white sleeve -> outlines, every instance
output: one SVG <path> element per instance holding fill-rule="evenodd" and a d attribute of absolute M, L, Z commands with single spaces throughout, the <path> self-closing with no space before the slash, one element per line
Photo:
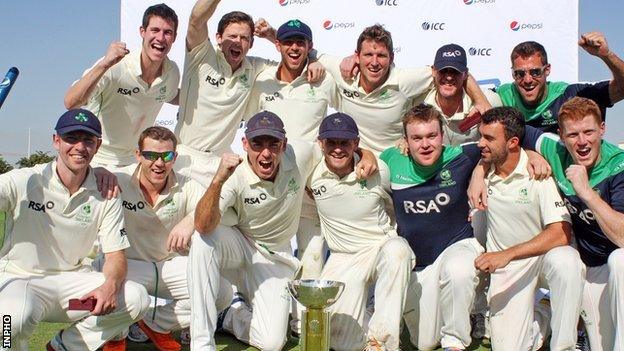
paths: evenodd
<path fill-rule="evenodd" d="M 563 200 L 560 195 L 557 187 L 552 177 L 542 181 L 538 181 L 539 196 L 541 217 L 542 222 L 544 226 L 552 223 L 565 221 L 567 222 L 571 222 L 571 218 Z"/>
<path fill-rule="evenodd" d="M 107 253 L 122 250 L 130 246 L 127 236 L 122 209 L 122 201 L 119 197 L 113 199 L 104 201 L 103 217 L 100 225 L 98 229 L 98 237 L 102 248 L 102 252 Z"/>

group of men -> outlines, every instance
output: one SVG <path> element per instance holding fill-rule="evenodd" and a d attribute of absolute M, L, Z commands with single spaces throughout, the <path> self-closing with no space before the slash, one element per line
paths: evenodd
<path fill-rule="evenodd" d="M 0 298 L 4 315 L 10 316 L 10 344 L 1 349 L 28 349 L 28 338 L 42 321 L 74 322 L 48 342 L 47 350 L 125 350 L 127 329 L 133 324 L 163 351 L 182 349 L 171 332 L 190 327 L 192 350 L 216 350 L 215 332 L 220 329 L 261 350 L 282 350 L 290 327 L 297 334 L 301 327 L 285 285 L 297 277 L 344 281 L 344 295 L 330 308 L 332 350 L 398 350 L 402 324 L 408 328 L 411 344 L 420 349 L 465 350 L 471 343 L 471 313 L 484 314 L 479 302 L 487 284 L 491 344 L 494 350 L 536 350 L 549 337 L 552 350 L 572 350 L 586 330 L 591 350 L 619 350 L 624 344 L 624 300 L 619 290 L 624 278 L 624 193 L 624 152 L 603 140 L 605 109 L 624 98 L 624 62 L 612 52 L 600 32 L 582 35 L 578 45 L 607 63 L 614 79 L 594 84 L 571 84 L 547 81 L 550 69 L 545 49 L 537 42 L 521 42 L 511 53 L 513 83 L 483 92 L 469 73 L 465 50 L 457 44 L 441 45 L 430 68 L 396 68 L 391 34 L 379 24 L 364 29 L 357 41 L 354 56 L 341 60 L 313 50 L 313 33 L 303 21 L 293 18 L 275 30 L 264 20 L 256 22 L 239 10 L 225 14 L 217 25 L 216 44 L 210 41 L 207 26 L 220 0 L 197 0 L 189 19 L 183 74 L 167 56 L 177 36 L 178 15 L 164 3 L 146 9 L 140 30 L 142 50 L 130 52 L 122 42 L 111 43 L 107 53 L 70 87 L 64 99 L 68 111 L 59 118 L 52 141 L 59 156 L 48 164 L 0 175 L 0 205 L 8 215 L 0 255 Z M 281 57 L 280 62 L 247 56 L 255 36 L 273 41 Z M 163 103 L 180 104 L 176 132 L 153 125 Z M 122 191 L 118 199 L 99 189 L 111 171 Z M 246 121 L 242 156 L 230 151 L 240 121 Z M 97 239 L 100 253 L 93 261 L 86 257 Z M 548 288 L 550 297 L 535 302 L 537 289 Z M 165 305 L 151 306 L 149 295 L 167 300 Z M 549 163 L 555 178 L 540 179 Z M 469 202 L 486 215 L 474 215 Z M 290 245 L 293 238 L 297 240 L 297 256 Z"/>

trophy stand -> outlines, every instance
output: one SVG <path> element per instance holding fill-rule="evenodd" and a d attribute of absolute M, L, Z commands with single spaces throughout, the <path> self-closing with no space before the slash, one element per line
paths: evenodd
<path fill-rule="evenodd" d="M 309 279 L 307 280 L 296 280 L 288 283 L 288 288 L 291 295 L 306 308 L 302 316 L 302 331 L 300 341 L 300 349 L 303 351 L 329 351 L 330 328 L 329 313 L 325 309 L 334 303 L 340 296 L 344 288 L 344 283 L 335 281 Z"/>

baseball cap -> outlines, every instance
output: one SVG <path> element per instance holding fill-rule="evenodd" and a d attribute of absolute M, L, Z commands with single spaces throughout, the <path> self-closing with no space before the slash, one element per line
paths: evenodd
<path fill-rule="evenodd" d="M 334 113 L 325 117 L 322 121 L 320 126 L 318 139 L 357 139 L 359 136 L 358 128 L 353 118 L 346 114 L 342 113 Z"/>
<path fill-rule="evenodd" d="M 303 22 L 297 19 L 292 19 L 283 24 L 278 28 L 277 33 L 277 40 L 284 40 L 296 36 L 300 36 L 311 41 L 312 41 L 312 32 L 309 26 Z"/>
<path fill-rule="evenodd" d="M 267 111 L 262 111 L 249 118 L 245 132 L 246 139 L 251 139 L 260 136 L 271 136 L 281 140 L 286 140 L 284 125 L 281 119 L 274 113 Z"/>
<path fill-rule="evenodd" d="M 97 117 L 91 112 L 85 109 L 71 109 L 62 114 L 56 123 L 55 130 L 58 135 L 63 135 L 75 131 L 84 131 L 92 134 L 98 137 L 101 137 L 101 124 Z"/>
<path fill-rule="evenodd" d="M 434 62 L 433 67 L 437 70 L 441 70 L 444 68 L 452 68 L 462 73 L 467 71 L 467 62 L 466 53 L 464 49 L 460 46 L 456 44 L 448 44 L 439 48 L 436 53 Z"/>

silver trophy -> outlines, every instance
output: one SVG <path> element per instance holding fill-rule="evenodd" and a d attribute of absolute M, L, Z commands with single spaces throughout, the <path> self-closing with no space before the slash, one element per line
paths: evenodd
<path fill-rule="evenodd" d="M 334 303 L 340 296 L 344 289 L 344 283 L 336 281 L 308 279 L 292 281 L 288 283 L 288 288 L 291 295 L 300 303 L 306 307 L 302 317 L 302 331 L 300 341 L 300 351 L 325 351 L 329 350 L 330 327 L 329 314 L 325 309 Z"/>

